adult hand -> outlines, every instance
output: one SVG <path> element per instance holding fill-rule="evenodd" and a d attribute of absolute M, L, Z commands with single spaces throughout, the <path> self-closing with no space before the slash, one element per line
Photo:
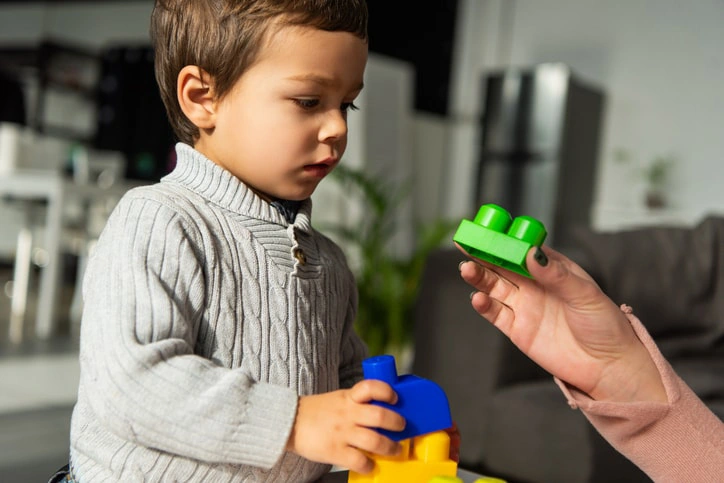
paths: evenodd
<path fill-rule="evenodd" d="M 666 394 L 658 371 L 648 352 L 635 334 L 627 318 L 583 269 L 563 255 L 548 247 L 537 249 L 533 247 L 526 256 L 526 264 L 533 280 L 480 260 L 463 262 L 460 266 L 461 277 L 477 290 L 470 296 L 473 308 L 505 334 L 523 352 L 541 367 L 568 384 L 574 386 L 596 400 L 629 401 L 666 401 Z"/>

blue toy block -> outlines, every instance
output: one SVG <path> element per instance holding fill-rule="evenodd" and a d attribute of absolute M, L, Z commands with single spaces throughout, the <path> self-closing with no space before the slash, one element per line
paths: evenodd
<path fill-rule="evenodd" d="M 394 357 L 390 355 L 380 355 L 365 359 L 362 364 L 365 379 L 381 380 L 389 384 L 398 395 L 398 402 L 394 405 L 376 401 L 372 403 L 391 409 L 404 417 L 407 422 L 404 430 L 397 432 L 380 429 L 378 431 L 393 440 L 399 441 L 452 427 L 452 419 L 448 399 L 442 388 L 437 384 L 431 381 L 411 374 L 398 376 Z"/>

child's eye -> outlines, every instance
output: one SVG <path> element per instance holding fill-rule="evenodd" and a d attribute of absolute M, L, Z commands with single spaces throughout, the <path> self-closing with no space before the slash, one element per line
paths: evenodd
<path fill-rule="evenodd" d="M 346 112 L 350 110 L 355 111 L 359 109 L 358 105 L 357 107 L 353 102 L 349 102 L 347 103 L 343 103 L 341 106 L 341 111 Z"/>
<path fill-rule="evenodd" d="M 294 99 L 294 100 L 301 108 L 306 110 L 310 110 L 318 106 L 319 104 L 319 100 L 317 99 Z"/>

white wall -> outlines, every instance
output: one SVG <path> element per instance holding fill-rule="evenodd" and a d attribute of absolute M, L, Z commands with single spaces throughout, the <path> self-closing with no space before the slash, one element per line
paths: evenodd
<path fill-rule="evenodd" d="M 61 40 L 96 50 L 110 42 L 147 42 L 149 38 L 149 24 L 153 1 L 149 0 L 135 0 L 137 1 L 79 2 L 46 3 L 42 2 L 19 2 L 0 5 L 0 43 L 5 45 L 22 44 L 31 44 L 45 37 Z"/>
<path fill-rule="evenodd" d="M 470 78 L 479 76 L 488 69 L 506 66 L 522 66 L 551 61 L 566 62 L 580 77 L 606 89 L 607 97 L 596 199 L 593 215 L 594 225 L 603 228 L 614 228 L 635 221 L 670 221 L 678 223 L 692 223 L 711 212 L 724 213 L 724 170 L 722 166 L 724 155 L 724 49 L 724 3 L 719 0 L 696 0 L 685 2 L 668 0 L 461 0 L 466 27 L 460 35 L 463 40 L 458 46 L 458 55 L 466 64 L 457 64 L 453 99 L 457 101 L 456 110 L 465 117 L 464 99 L 476 100 L 467 105 L 478 105 Z M 616 149 L 625 149 L 636 162 L 647 163 L 656 156 L 671 154 L 679 159 L 670 193 L 671 208 L 662 214 L 644 212 L 642 206 L 641 180 L 632 176 L 631 168 L 614 161 Z M 473 147 L 464 152 L 462 164 L 476 156 Z M 450 192 L 452 212 L 465 200 L 454 202 L 454 192 Z"/>
<path fill-rule="evenodd" d="M 602 227 L 620 225 L 633 214 L 621 211 L 640 204 L 640 186 L 630 180 L 630 172 L 612 161 L 615 149 L 626 148 L 635 159 L 647 161 L 657 154 L 674 154 L 681 159 L 671 193 L 673 208 L 669 214 L 676 220 L 697 219 L 710 211 L 724 212 L 724 176 L 720 161 L 724 153 L 724 136 L 719 135 L 724 125 L 724 50 L 724 3 L 720 0 L 613 0 L 604 2 L 592 0 L 460 0 L 459 21 L 452 78 L 451 111 L 447 118 L 418 112 L 414 117 L 412 153 L 416 186 L 415 204 L 419 215 L 427 219 L 441 214 L 453 217 L 470 217 L 471 204 L 469 183 L 476 154 L 480 75 L 487 69 L 510 65 L 526 65 L 547 61 L 561 61 L 569 64 L 578 75 L 604 87 L 608 93 L 594 221 Z M 0 44 L 32 43 L 46 35 L 98 49 L 111 41 L 140 42 L 148 41 L 148 24 L 153 2 L 148 0 L 108 2 L 16 3 L 0 5 Z"/>

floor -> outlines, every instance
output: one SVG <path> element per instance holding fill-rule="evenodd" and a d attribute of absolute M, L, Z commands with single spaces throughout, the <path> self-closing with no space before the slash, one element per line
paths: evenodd
<path fill-rule="evenodd" d="M 23 341 L 16 345 L 8 341 L 10 301 L 6 284 L 12 277 L 11 266 L 7 263 L 0 263 L 0 380 L 4 386 L 0 396 L 0 482 L 45 482 L 59 468 L 67 462 L 70 418 L 76 396 L 79 372 L 77 335 L 72 333 L 67 320 L 61 320 L 57 336 L 50 340 L 38 340 L 33 335 L 33 325 L 35 312 L 35 292 L 30 292 Z M 59 313 L 67 313 L 72 295 L 73 283 L 68 281 L 60 294 Z"/>

